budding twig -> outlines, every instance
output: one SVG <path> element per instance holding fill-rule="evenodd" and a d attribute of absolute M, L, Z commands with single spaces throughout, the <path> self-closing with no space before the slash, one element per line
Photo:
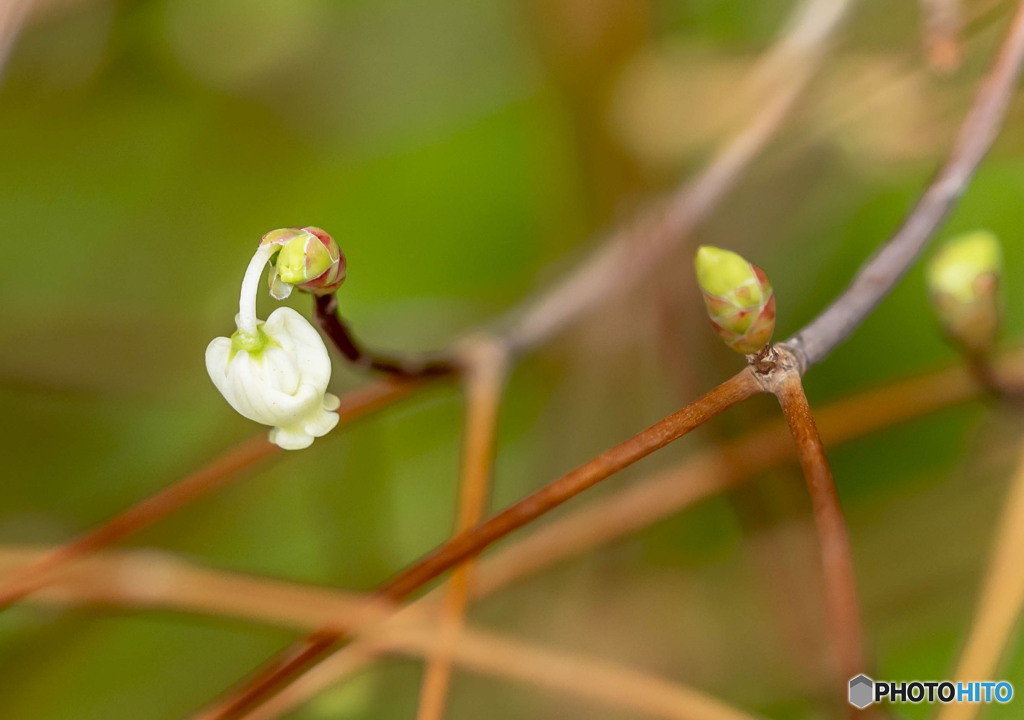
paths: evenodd
<path fill-rule="evenodd" d="M 466 412 L 457 532 L 466 532 L 480 522 L 487 511 L 499 413 L 505 376 L 505 358 L 503 350 L 495 343 L 484 340 L 473 345 L 464 353 Z M 475 562 L 471 560 L 456 567 L 448 583 L 441 615 L 442 643 L 429 657 L 422 682 L 417 713 L 418 720 L 441 720 L 444 714 L 451 677 L 452 656 L 451 645 L 457 641 L 464 623 L 472 576 L 475 571 Z"/>

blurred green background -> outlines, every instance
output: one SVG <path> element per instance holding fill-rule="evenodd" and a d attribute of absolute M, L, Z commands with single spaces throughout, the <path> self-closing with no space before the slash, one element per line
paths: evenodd
<path fill-rule="evenodd" d="M 230 410 L 206 376 L 202 352 L 212 337 L 231 333 L 241 275 L 259 235 L 275 227 L 314 224 L 331 231 L 348 258 L 348 279 L 339 294 L 342 312 L 368 345 L 427 351 L 485 323 L 585 258 L 602 230 L 632 217 L 650 198 L 701 168 L 715 146 L 758 110 L 735 99 L 744 78 L 794 6 L 782 0 L 432 0 L 145 1 L 49 0 L 35 8 L 8 61 L 0 88 L 0 214 L 4 320 L 0 327 L 0 543 L 58 543 L 165 485 L 259 429 Z M 792 540 L 810 521 L 798 472 L 785 467 L 609 547 L 525 581 L 471 609 L 471 621 L 545 643 L 614 659 L 687 683 L 771 718 L 826 718 L 822 612 L 817 588 L 765 575 L 763 552 L 781 554 L 797 579 L 815 571 L 815 551 Z M 777 291 L 780 339 L 813 318 L 903 217 L 944 156 L 1012 9 L 1009 3 L 964 2 L 968 28 L 963 67 L 945 76 L 927 66 L 916 2 L 858 1 L 822 71 L 779 134 L 694 239 L 741 251 L 769 273 Z M 128 546 L 164 548 L 209 566 L 365 591 L 446 538 L 453 525 L 462 405 L 456 387 L 438 387 L 263 466 L 243 480 L 131 539 Z M 1020 416 L 980 401 L 835 449 L 830 454 L 850 524 L 877 677 L 908 680 L 947 677 L 962 643 L 1022 429 Z M 494 506 L 505 505 L 661 417 L 741 366 L 710 333 L 691 280 L 692 244 L 661 265 L 653 282 L 604 306 L 515 367 L 501 417 Z M 7 720 L 178 720 L 216 696 L 294 636 L 235 620 L 106 608 L 64 609 L 26 604 L 0 614 L 0 718 Z M 919 267 L 849 341 L 806 378 L 812 405 L 955 360 L 929 316 Z M 1024 105 L 1017 98 L 1001 138 L 942 234 L 987 226 L 1006 246 L 1007 345 L 1024 331 Z M 449 718 L 624 718 L 630 715 L 524 686 L 458 671 Z M 413 717 L 421 664 L 390 659 L 290 716 L 297 719 Z M 771 402 L 761 397 L 591 492 L 599 496 L 776 414 Z M 794 597 L 815 654 L 809 664 L 788 650 L 770 598 L 776 582 Z M 1024 689 L 1024 655 L 1014 642 L 1005 677 Z M 366 381 L 337 362 L 332 387 L 339 393 Z M 685 368 L 666 349 L 666 337 L 685 348 Z M 987 717 L 1018 718 L 1021 699 Z M 927 718 L 929 708 L 906 706 L 894 715 Z M 308 315 L 308 296 L 288 301 Z"/>

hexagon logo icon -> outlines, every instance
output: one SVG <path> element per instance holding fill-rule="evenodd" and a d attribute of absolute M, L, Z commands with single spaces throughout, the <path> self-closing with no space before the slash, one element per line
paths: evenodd
<path fill-rule="evenodd" d="M 861 674 L 853 678 L 849 682 L 849 686 L 848 699 L 850 704 L 861 710 L 873 703 L 873 680 L 865 675 Z"/>

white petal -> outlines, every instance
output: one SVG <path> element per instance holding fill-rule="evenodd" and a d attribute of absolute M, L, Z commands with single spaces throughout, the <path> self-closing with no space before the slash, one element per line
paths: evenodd
<path fill-rule="evenodd" d="M 306 420 L 304 428 L 307 432 L 316 437 L 322 437 L 331 431 L 338 423 L 340 418 L 337 413 L 318 410 L 313 417 Z"/>
<path fill-rule="evenodd" d="M 307 448 L 313 443 L 314 437 L 300 428 L 284 428 L 274 427 L 269 434 L 269 440 L 284 449 L 289 450 L 295 450 Z"/>
<path fill-rule="evenodd" d="M 330 357 L 319 333 L 304 317 L 290 308 L 282 307 L 272 312 L 264 327 L 264 331 L 284 348 L 294 353 L 296 365 L 304 381 L 313 383 L 325 391 L 331 375 Z"/>
<path fill-rule="evenodd" d="M 227 397 L 226 389 L 228 384 L 226 376 L 231 348 L 231 342 L 229 338 L 223 337 L 217 337 L 209 343 L 205 355 L 206 366 L 209 375 L 214 384 L 221 393 Z"/>
<path fill-rule="evenodd" d="M 289 352 L 280 347 L 266 347 L 260 356 L 258 362 L 262 362 L 265 373 L 270 386 L 280 392 L 291 395 L 296 393 L 301 383 L 301 378 L 294 352 Z"/>

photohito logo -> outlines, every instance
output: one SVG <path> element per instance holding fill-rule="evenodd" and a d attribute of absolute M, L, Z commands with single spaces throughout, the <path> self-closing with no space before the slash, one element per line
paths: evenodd
<path fill-rule="evenodd" d="M 997 702 L 1003 704 L 1011 702 L 1014 690 L 1011 683 L 1004 681 L 959 682 L 943 681 L 920 681 L 898 682 L 877 681 L 861 673 L 849 681 L 848 699 L 850 704 L 860 709 L 884 700 L 894 703 L 983 703 Z"/>

